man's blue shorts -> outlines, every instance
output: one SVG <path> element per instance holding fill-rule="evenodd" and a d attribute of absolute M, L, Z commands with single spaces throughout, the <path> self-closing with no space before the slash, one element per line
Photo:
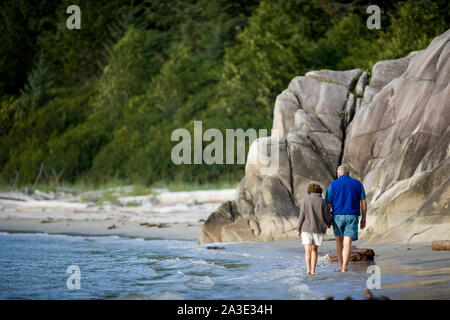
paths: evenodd
<path fill-rule="evenodd" d="M 346 236 L 350 237 L 354 241 L 358 240 L 358 225 L 359 220 L 357 215 L 349 214 L 337 214 L 332 216 L 332 220 L 334 235 L 337 236 L 342 236 L 342 237 Z"/>

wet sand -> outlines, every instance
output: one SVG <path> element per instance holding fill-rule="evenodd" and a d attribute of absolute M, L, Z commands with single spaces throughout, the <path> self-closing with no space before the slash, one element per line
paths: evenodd
<path fill-rule="evenodd" d="M 381 290 L 374 289 L 371 291 L 375 295 L 385 295 L 392 299 L 416 299 L 414 300 L 450 299 L 450 251 L 435 251 L 430 248 L 431 243 L 397 244 L 376 244 L 366 245 L 366 240 L 358 240 L 352 244 L 359 248 L 372 248 L 376 254 L 374 262 L 350 262 L 348 268 L 348 272 L 362 273 L 366 273 L 368 265 L 375 264 L 380 268 L 381 274 Z M 277 242 L 277 246 L 282 250 L 288 250 L 303 254 L 305 253 L 300 240 L 287 240 Z M 333 238 L 327 236 L 321 247 L 319 247 L 319 254 L 325 254 L 335 251 L 335 243 Z M 340 268 L 337 262 L 335 262 L 336 269 Z M 371 275 L 367 273 L 367 278 Z"/>

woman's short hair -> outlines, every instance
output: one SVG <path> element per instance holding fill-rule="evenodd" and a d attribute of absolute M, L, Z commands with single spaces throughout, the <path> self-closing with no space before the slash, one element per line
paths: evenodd
<path fill-rule="evenodd" d="M 320 185 L 316 184 L 310 184 L 307 189 L 308 194 L 315 193 L 317 193 L 322 194 L 322 190 L 323 191 Z"/>

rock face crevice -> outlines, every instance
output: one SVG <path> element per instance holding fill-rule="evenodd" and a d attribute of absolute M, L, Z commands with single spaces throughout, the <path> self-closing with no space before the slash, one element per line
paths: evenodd
<path fill-rule="evenodd" d="M 437 38 L 424 50 L 413 52 L 406 57 L 394 60 L 379 61 L 373 67 L 369 81 L 368 73 L 359 69 L 344 71 L 323 70 L 310 72 L 292 79 L 288 87 L 277 98 L 275 104 L 272 136 L 255 140 L 249 151 L 244 177 L 237 188 L 235 201 L 223 204 L 206 220 L 199 237 L 199 243 L 227 241 L 266 241 L 295 237 L 299 206 L 306 193 L 307 186 L 314 182 L 326 188 L 335 177 L 335 170 L 340 163 L 345 163 L 351 168 L 351 174 L 363 182 L 368 196 L 369 206 L 367 227 L 360 236 L 374 242 L 400 241 L 405 242 L 450 238 L 450 214 L 450 176 L 450 30 Z M 267 172 L 272 160 L 265 152 L 272 147 L 277 148 L 279 156 L 278 169 Z"/>

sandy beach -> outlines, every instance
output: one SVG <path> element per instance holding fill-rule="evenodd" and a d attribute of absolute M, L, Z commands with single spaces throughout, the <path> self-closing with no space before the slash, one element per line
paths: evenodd
<path fill-rule="evenodd" d="M 98 201 L 106 192 L 85 192 L 75 196 L 65 196 L 52 200 L 44 199 L 40 200 L 15 192 L 8 192 L 0 193 L 0 231 L 18 231 L 92 235 L 118 235 L 134 237 L 153 238 L 169 237 L 179 239 L 196 239 L 202 224 L 209 214 L 215 210 L 220 202 L 231 200 L 234 196 L 235 189 L 182 192 L 169 192 L 165 190 L 158 190 L 156 194 L 141 196 L 120 196 L 126 189 L 107 190 L 111 193 L 116 193 L 117 203 L 104 202 L 95 204 L 85 200 L 92 198 Z"/>
<path fill-rule="evenodd" d="M 118 196 L 116 204 L 106 203 L 93 205 L 88 201 L 80 201 L 87 198 L 87 194 L 51 200 L 28 198 L 20 194 L 2 193 L 0 203 L 0 232 L 42 232 L 51 234 L 96 235 L 115 235 L 134 238 L 196 240 L 204 220 L 216 209 L 220 202 L 232 199 L 235 190 L 219 190 L 184 192 L 170 192 L 163 190 L 149 196 Z M 433 251 L 430 247 L 430 243 L 398 244 L 394 243 L 386 244 L 365 245 L 366 241 L 361 240 L 354 243 L 357 247 L 370 247 L 376 252 L 375 263 L 380 267 L 382 278 L 386 275 L 397 275 L 402 281 L 382 282 L 382 289 L 388 289 L 394 299 L 450 299 L 449 285 L 450 281 L 450 251 Z M 266 243 L 273 250 L 289 251 L 296 255 L 303 255 L 303 247 L 298 239 Z M 323 246 L 318 250 L 324 254 L 333 252 L 335 244 L 331 235 L 327 235 Z M 351 263 L 348 270 L 366 273 L 366 267 L 356 263 Z"/>

